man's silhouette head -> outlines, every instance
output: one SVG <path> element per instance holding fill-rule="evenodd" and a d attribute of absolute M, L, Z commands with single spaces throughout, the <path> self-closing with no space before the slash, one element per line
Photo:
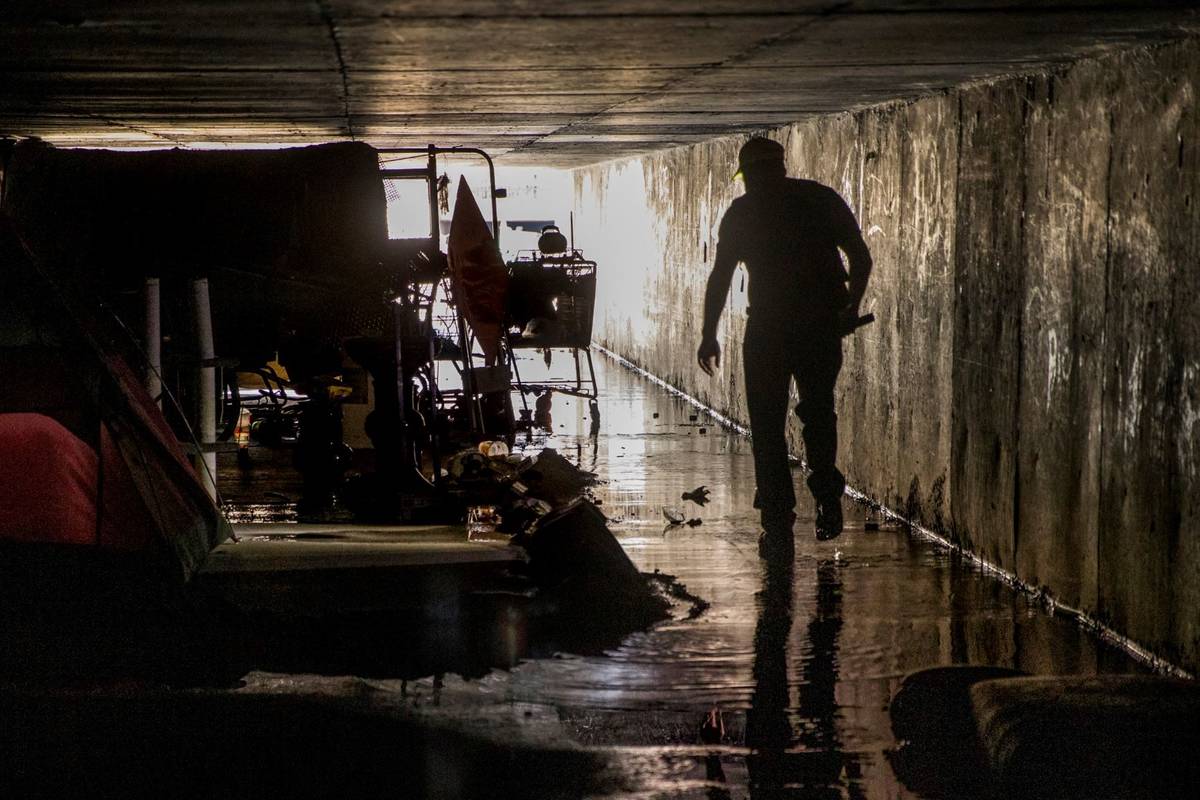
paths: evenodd
<path fill-rule="evenodd" d="M 784 148 L 779 143 L 764 137 L 754 137 L 747 141 L 739 151 L 737 176 L 743 177 L 748 192 L 752 192 L 771 184 L 786 176 L 786 168 L 784 158 Z"/>

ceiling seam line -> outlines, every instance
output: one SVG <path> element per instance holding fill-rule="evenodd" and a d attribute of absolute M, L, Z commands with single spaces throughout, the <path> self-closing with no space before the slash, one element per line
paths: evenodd
<path fill-rule="evenodd" d="M 119 121 L 96 113 L 83 111 L 70 112 L 70 116 L 81 117 L 96 120 L 112 127 L 128 130 L 145 135 L 153 139 L 160 139 L 186 149 L 190 148 L 189 144 L 184 141 L 159 132 Z"/>
<path fill-rule="evenodd" d="M 823 15 L 823 11 L 735 11 L 708 12 L 600 12 L 564 13 L 542 12 L 507 14 L 462 13 L 458 14 L 416 14 L 385 12 L 378 15 L 350 14 L 345 19 L 398 19 L 427 22 L 442 21 L 454 21 L 458 22 L 508 20 L 556 20 L 583 21 L 594 19 L 723 19 L 734 17 L 762 19 L 813 17 Z M 1063 15 L 1073 13 L 1073 7 L 1046 8 L 1019 3 L 955 7 L 950 9 L 939 7 L 916 7 L 856 8 L 848 2 L 843 13 L 855 16 L 931 16 L 947 13 L 960 14 L 966 16 L 1009 15 L 1042 16 Z M 1117 2 L 1109 2 L 1084 7 L 1088 13 L 1115 14 L 1128 14 L 1148 10 Z M 1149 7 L 1152 12 L 1160 9 Z"/>

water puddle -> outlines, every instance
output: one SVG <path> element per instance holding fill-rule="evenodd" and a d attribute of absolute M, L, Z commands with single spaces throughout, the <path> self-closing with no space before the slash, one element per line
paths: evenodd
<path fill-rule="evenodd" d="M 897 779 L 885 754 L 894 746 L 887 704 L 906 673 L 942 664 L 991 664 L 1043 675 L 1139 671 L 1124 654 L 947 553 L 847 504 L 847 530 L 837 541 L 821 543 L 812 535 L 813 510 L 805 497 L 797 510 L 797 558 L 790 571 L 767 571 L 757 556 L 750 443 L 654 384 L 601 358 L 600 435 L 592 436 L 587 402 L 556 396 L 552 418 L 562 426 L 517 445 L 531 449 L 549 446 L 602 480 L 592 493 L 629 557 L 642 572 L 670 577 L 671 615 L 651 627 L 604 641 L 587 655 L 528 646 L 536 638 L 518 597 L 483 604 L 474 619 L 454 642 L 462 653 L 480 647 L 493 655 L 475 659 L 473 669 L 416 660 L 403 683 L 390 674 L 373 684 L 377 692 L 409 710 L 495 739 L 544 737 L 602 754 L 614 775 L 609 790 L 630 797 L 714 797 L 781 796 L 873 798 L 917 797 Z M 413 655 L 431 651 L 432 642 L 406 637 L 399 619 L 363 629 L 361 647 Z M 249 679 L 252 686 L 302 665 L 283 661 L 265 665 Z M 604 604 L 598 602 L 577 625 L 604 630 Z M 701 523 L 695 526 L 669 524 L 661 514 L 665 506 Z M 711 492 L 703 506 L 686 497 L 702 485 Z M 720 715 L 719 733 L 704 722 Z"/>

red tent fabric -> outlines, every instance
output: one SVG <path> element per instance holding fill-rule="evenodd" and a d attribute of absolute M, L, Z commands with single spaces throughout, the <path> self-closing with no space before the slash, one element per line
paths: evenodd
<path fill-rule="evenodd" d="M 128 552 L 163 551 L 179 569 L 171 578 L 186 579 L 198 568 L 212 549 L 232 531 L 201 485 L 162 414 L 110 339 L 103 335 L 98 312 L 52 287 L 6 219 L 0 216 L 0 389 L 0 541 L 70 545 Z"/>
<path fill-rule="evenodd" d="M 105 425 L 100 428 L 100 454 L 55 419 L 40 413 L 0 413 L 0 526 L 0 536 L 13 541 L 95 545 L 120 550 L 141 550 L 153 545 L 153 523 Z"/>
<path fill-rule="evenodd" d="M 506 294 L 508 286 L 508 272 L 491 233 L 464 177 L 460 177 L 455 207 L 451 223 L 448 245 L 448 260 L 463 314 L 478 340 L 488 365 L 496 364 L 503 332 Z"/>

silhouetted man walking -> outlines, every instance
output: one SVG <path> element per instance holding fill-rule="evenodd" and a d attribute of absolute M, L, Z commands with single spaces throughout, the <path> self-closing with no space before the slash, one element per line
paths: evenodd
<path fill-rule="evenodd" d="M 760 553 L 766 558 L 792 558 L 795 494 L 788 462 L 785 433 L 790 379 L 795 378 L 800 398 L 796 411 L 801 421 L 810 476 L 807 482 L 817 504 L 816 536 L 823 541 L 838 536 L 843 527 L 841 501 L 846 481 L 836 465 L 837 439 L 834 387 L 842 364 L 841 336 L 855 322 L 872 266 L 871 257 L 852 212 L 833 189 L 813 181 L 787 178 L 782 146 L 767 138 L 752 138 L 740 149 L 738 174 L 745 180 L 746 195 L 735 199 L 721 221 L 715 261 L 705 295 L 703 337 L 697 355 L 700 366 L 709 376 L 720 363 L 720 348 L 715 333 L 736 264 L 745 263 L 749 276 L 749 317 L 742 349 L 757 483 L 755 506 L 761 513 Z M 849 273 L 844 269 L 839 249 L 848 256 Z"/>

